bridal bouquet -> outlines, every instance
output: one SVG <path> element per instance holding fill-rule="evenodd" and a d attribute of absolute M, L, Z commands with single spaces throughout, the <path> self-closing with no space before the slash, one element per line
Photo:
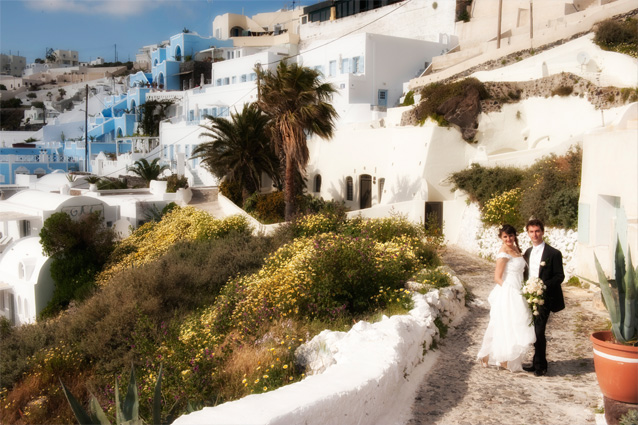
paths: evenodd
<path fill-rule="evenodd" d="M 525 282 L 522 288 L 522 293 L 530 307 L 532 311 L 534 318 L 539 315 L 538 306 L 544 304 L 544 296 L 546 287 L 540 278 L 536 277 L 537 278 L 531 278 Z"/>

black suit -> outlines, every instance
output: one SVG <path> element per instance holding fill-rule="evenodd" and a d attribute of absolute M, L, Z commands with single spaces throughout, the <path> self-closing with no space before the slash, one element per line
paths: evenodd
<path fill-rule="evenodd" d="M 561 285 L 565 277 L 563 269 L 562 256 L 560 251 L 546 244 L 545 245 L 541 257 L 539 272 L 538 276 L 546 286 L 545 297 L 545 304 L 539 307 L 539 315 L 535 317 L 534 323 L 536 338 L 533 365 L 536 370 L 547 370 L 546 345 L 545 329 L 550 312 L 557 312 L 563 310 L 565 306 Z M 525 260 L 528 265 L 532 248 L 529 248 L 524 255 Z M 529 273 L 528 267 L 525 268 L 524 279 L 528 279 Z"/>

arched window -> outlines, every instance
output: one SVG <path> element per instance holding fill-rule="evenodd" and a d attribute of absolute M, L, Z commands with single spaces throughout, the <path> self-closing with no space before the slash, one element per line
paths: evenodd
<path fill-rule="evenodd" d="M 321 187 L 322 179 L 320 174 L 318 174 L 315 176 L 314 183 L 314 192 L 319 192 L 321 191 Z"/>
<path fill-rule="evenodd" d="M 353 200 L 353 178 L 349 176 L 346 179 L 346 200 L 351 201 Z"/>

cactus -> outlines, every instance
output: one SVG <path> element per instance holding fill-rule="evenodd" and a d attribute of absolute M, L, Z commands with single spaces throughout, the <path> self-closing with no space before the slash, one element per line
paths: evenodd
<path fill-rule="evenodd" d="M 608 281 L 596 256 L 594 255 L 603 299 L 611 319 L 613 335 L 618 343 L 635 346 L 638 342 L 638 282 L 636 278 L 638 270 L 633 268 L 630 249 L 629 248 L 626 261 L 620 242 L 618 241 L 615 254 L 615 280 Z"/>
<path fill-rule="evenodd" d="M 146 423 L 139 417 L 139 399 L 135 375 L 134 368 L 132 366 L 127 393 L 123 402 L 119 401 L 119 386 L 116 379 L 115 391 L 116 419 L 116 425 L 142 425 Z M 77 420 L 80 425 L 96 424 L 103 425 L 112 425 L 93 394 L 88 404 L 90 412 L 87 412 L 68 389 L 61 383 L 62 389 Z M 162 368 L 161 364 L 157 381 L 155 386 L 152 413 L 153 424 L 161 424 L 161 388 Z"/>

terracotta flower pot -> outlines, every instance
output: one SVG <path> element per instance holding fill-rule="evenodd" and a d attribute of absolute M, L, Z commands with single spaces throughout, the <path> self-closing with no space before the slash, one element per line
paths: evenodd
<path fill-rule="evenodd" d="M 601 331 L 593 333 L 590 338 L 593 344 L 594 360 L 595 370 L 600 388 L 604 396 L 621 402 L 638 404 L 638 347 L 624 345 L 611 342 L 613 339 L 611 331 Z"/>

